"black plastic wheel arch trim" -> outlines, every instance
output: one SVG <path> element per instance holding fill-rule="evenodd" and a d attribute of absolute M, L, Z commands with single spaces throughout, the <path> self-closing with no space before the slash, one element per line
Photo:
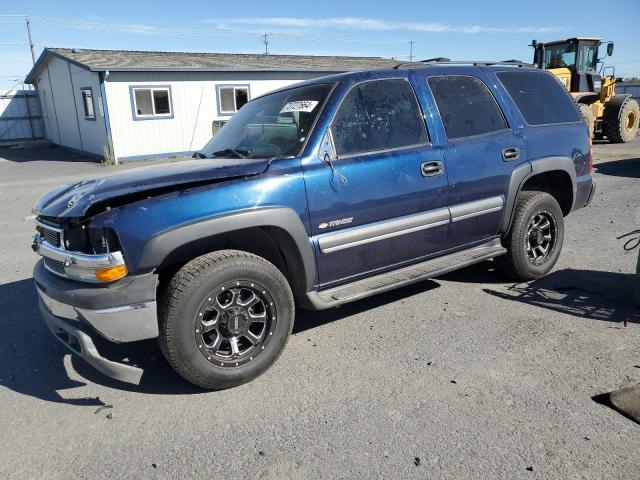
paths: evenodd
<path fill-rule="evenodd" d="M 311 289 L 316 281 L 316 263 L 309 236 L 298 214 L 292 209 L 285 207 L 267 207 L 233 212 L 226 215 L 210 218 L 174 228 L 158 234 L 146 240 L 141 250 L 142 252 L 135 266 L 135 270 L 142 271 L 149 270 L 159 267 L 172 252 L 188 243 L 215 237 L 219 235 L 254 227 L 272 227 L 279 228 L 286 232 L 294 242 L 297 248 L 297 254 L 304 270 L 305 281 L 307 290 Z"/>

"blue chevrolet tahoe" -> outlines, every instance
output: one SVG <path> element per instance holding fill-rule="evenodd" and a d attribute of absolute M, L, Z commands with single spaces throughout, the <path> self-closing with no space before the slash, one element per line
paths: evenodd
<path fill-rule="evenodd" d="M 95 345 L 96 336 L 118 343 L 157 338 L 169 363 L 188 381 L 207 389 L 225 389 L 249 381 L 267 370 L 281 354 L 292 331 L 296 306 L 313 309 L 330 308 L 490 259 L 508 276 L 527 281 L 545 275 L 556 263 L 563 245 L 564 216 L 588 204 L 593 194 L 590 136 L 573 101 L 550 73 L 518 65 L 490 64 L 449 65 L 413 63 L 392 69 L 340 74 L 304 82 L 251 100 L 191 160 L 149 167 L 66 186 L 44 195 L 35 205 L 37 231 L 32 248 L 42 257 L 33 270 L 43 318 L 55 336 L 101 372 L 126 382 L 140 383 L 142 369 L 102 357 Z"/>

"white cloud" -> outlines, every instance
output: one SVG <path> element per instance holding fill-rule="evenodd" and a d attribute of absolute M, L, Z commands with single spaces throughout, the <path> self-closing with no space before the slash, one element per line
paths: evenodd
<path fill-rule="evenodd" d="M 316 28 L 334 28 L 371 31 L 410 31 L 430 33 L 461 33 L 468 34 L 491 33 L 544 33 L 561 30 L 561 27 L 544 27 L 534 26 L 512 27 L 492 27 L 473 25 L 453 25 L 437 22 L 411 22 L 391 21 L 359 17 L 302 18 L 290 17 L 270 17 L 264 18 L 258 17 L 250 18 L 235 18 L 220 20 L 211 20 L 210 23 L 219 23 L 223 25 L 237 25 L 271 27 Z"/>

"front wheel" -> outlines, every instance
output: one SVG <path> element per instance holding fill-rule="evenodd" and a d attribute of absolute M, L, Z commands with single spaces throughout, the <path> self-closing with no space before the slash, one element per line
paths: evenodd
<path fill-rule="evenodd" d="M 165 357 L 175 370 L 188 381 L 206 389 L 218 390 L 233 387 L 252 380 L 268 369 L 282 353 L 292 330 L 294 318 L 294 300 L 288 282 L 279 270 L 265 259 L 243 251 L 225 250 L 201 256 L 184 265 L 171 279 L 167 288 L 161 315 L 160 344 Z"/>
<path fill-rule="evenodd" d="M 507 236 L 503 239 L 503 244 L 507 250 L 506 254 L 496 259 L 497 266 L 508 276 L 523 281 L 535 279 L 544 276 L 553 268 L 560 254 L 563 244 L 564 230 L 563 213 L 556 199 L 545 192 L 533 191 L 526 191 L 518 194 L 512 226 Z"/>
<path fill-rule="evenodd" d="M 640 109 L 637 102 L 631 98 L 627 98 L 620 107 L 615 118 L 605 124 L 605 132 L 610 142 L 615 143 L 627 143 L 632 141 L 635 137 L 638 131 L 640 120 Z"/>

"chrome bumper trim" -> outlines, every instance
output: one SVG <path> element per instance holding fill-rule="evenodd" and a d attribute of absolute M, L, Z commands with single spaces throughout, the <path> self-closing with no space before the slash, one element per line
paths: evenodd
<path fill-rule="evenodd" d="M 149 301 L 141 303 L 97 310 L 80 308 L 55 300 L 44 293 L 41 289 L 37 288 L 38 294 L 43 304 L 52 315 L 72 321 L 83 322 L 89 325 L 105 338 L 115 343 L 128 342 L 149 339 L 158 337 L 159 332 L 158 328 L 157 305 L 156 301 Z"/>

